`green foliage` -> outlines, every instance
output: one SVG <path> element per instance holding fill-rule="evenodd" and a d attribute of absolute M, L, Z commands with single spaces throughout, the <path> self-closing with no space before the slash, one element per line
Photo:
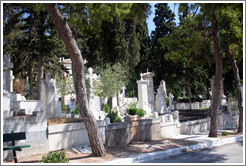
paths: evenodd
<path fill-rule="evenodd" d="M 169 98 L 166 98 L 166 105 L 168 108 L 169 104 Z"/>
<path fill-rule="evenodd" d="M 46 155 L 48 156 L 42 156 L 42 162 L 45 163 L 68 163 L 69 161 L 70 160 L 66 158 L 65 153 L 66 152 L 50 152 Z"/>
<path fill-rule="evenodd" d="M 71 111 L 69 107 L 70 106 L 62 105 L 62 111 L 67 114 L 71 113 Z"/>
<path fill-rule="evenodd" d="M 121 89 L 126 83 L 126 78 L 127 78 L 125 69 L 123 67 L 120 63 L 117 63 L 112 66 L 108 64 L 107 63 L 105 69 L 99 68 L 97 68 L 97 72 L 98 71 L 100 75 L 99 80 L 97 80 L 93 82 L 94 86 L 94 91 L 97 96 L 106 97 L 110 98 L 111 97 L 112 97 L 121 90 Z"/>
<path fill-rule="evenodd" d="M 228 136 L 230 134 L 228 132 L 224 131 L 223 130 L 221 134 L 224 136 Z"/>
<path fill-rule="evenodd" d="M 104 106 L 104 111 L 107 113 L 109 113 L 110 109 L 108 104 L 106 103 Z"/>
<path fill-rule="evenodd" d="M 140 115 L 138 116 L 142 117 L 147 113 L 142 109 L 135 108 L 131 108 L 127 110 L 127 113 L 130 115 Z"/>
<path fill-rule="evenodd" d="M 179 97 L 178 100 L 178 102 L 186 102 L 184 103 L 189 102 L 189 98 L 187 97 Z"/>
<path fill-rule="evenodd" d="M 118 113 L 118 110 L 116 109 L 114 109 L 110 111 L 106 116 L 106 117 L 110 118 L 110 122 L 112 123 L 117 122 L 122 122 L 121 118 L 119 117 L 117 113 Z"/>
<path fill-rule="evenodd" d="M 77 105 L 75 110 L 74 113 L 74 114 L 79 115 L 80 113 L 78 107 L 78 105 Z"/>
<path fill-rule="evenodd" d="M 127 104 L 129 109 L 134 108 L 136 108 L 138 103 L 139 102 L 131 102 Z"/>
<path fill-rule="evenodd" d="M 57 86 L 58 92 L 59 93 L 60 93 L 63 98 L 64 96 L 69 94 L 71 95 L 75 93 L 75 89 L 72 77 L 72 75 L 68 74 L 66 76 L 56 75 Z"/>
<path fill-rule="evenodd" d="M 201 102 L 204 100 L 198 96 L 193 97 L 191 98 L 191 102 Z M 187 97 L 179 97 L 178 100 L 178 102 L 182 102 L 186 103 L 189 102 L 189 98 Z"/>

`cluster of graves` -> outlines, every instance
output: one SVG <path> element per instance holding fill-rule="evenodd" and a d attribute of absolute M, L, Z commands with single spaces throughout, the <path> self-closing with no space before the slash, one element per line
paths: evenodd
<path fill-rule="evenodd" d="M 120 111 L 117 113 L 122 117 L 125 115 L 128 104 L 134 102 L 138 103 L 137 107 L 146 111 L 145 119 L 139 122 L 138 128 L 145 129 L 144 133 L 135 133 L 138 129 L 133 128 L 129 132 L 129 126 L 132 127 L 131 122 L 115 123 L 111 124 L 106 117 L 106 114 L 103 110 L 102 105 L 106 103 L 107 98 L 103 99 L 94 94 L 93 82 L 101 77 L 94 73 L 92 68 L 88 68 L 88 73 L 84 76 L 89 80 L 90 86 L 89 106 L 98 122 L 101 134 L 107 144 L 112 145 L 118 141 L 128 143 L 130 139 L 123 140 L 117 131 L 128 133 L 128 138 L 132 138 L 147 139 L 147 136 L 155 138 L 169 137 L 169 136 L 180 133 L 186 134 L 195 129 L 200 129 L 202 125 L 206 130 L 209 123 L 208 119 L 197 122 L 198 127 L 194 127 L 186 122 L 181 124 L 179 118 L 180 110 L 187 110 L 191 108 L 195 110 L 203 108 L 210 107 L 212 100 L 203 100 L 202 102 L 186 103 L 177 103 L 173 102 L 174 97 L 172 93 L 167 93 L 165 80 L 161 81 L 156 93 L 154 89 L 153 81 L 154 73 L 148 71 L 140 74 L 140 79 L 136 82 L 138 86 L 138 98 L 134 97 L 126 97 L 125 92 L 126 87 L 122 87 L 122 92 L 119 96 L 119 105 L 116 96 L 113 99 L 113 107 Z M 51 118 L 67 116 L 69 115 L 62 113 L 62 104 L 60 100 L 61 95 L 57 88 L 57 81 L 51 78 L 49 73 L 45 73 L 45 79 L 42 84 L 43 90 L 40 100 L 28 100 L 22 95 L 13 92 L 13 82 L 14 78 L 12 68 L 14 67 L 9 55 L 4 55 L 3 64 L 3 108 L 2 112 L 3 118 L 3 133 L 18 132 L 26 132 L 27 136 L 27 141 L 31 146 L 31 150 L 27 149 L 22 151 L 23 156 L 36 153 L 45 153 L 51 150 L 57 150 L 71 146 L 77 141 L 83 141 L 75 144 L 82 144 L 90 142 L 86 136 L 86 130 L 83 124 L 63 124 L 59 126 L 47 125 L 47 119 Z M 227 113 L 224 113 L 222 108 L 219 113 L 218 124 L 219 128 L 230 127 L 236 127 L 238 121 L 237 108 L 233 108 L 230 104 L 230 97 L 228 102 L 222 94 L 221 104 L 227 106 Z M 73 112 L 76 107 L 76 103 L 73 99 L 75 94 L 65 95 L 65 103 Z M 71 67 L 72 63 L 70 59 L 61 59 L 60 61 L 68 70 L 71 75 L 72 73 Z M 4 158 L 8 158 L 11 153 L 4 152 Z M 213 87 L 213 79 L 210 85 Z M 75 139 L 83 137 L 83 139 Z M 150 116 L 154 117 L 151 120 Z M 213 95 L 213 88 L 211 93 Z"/>
<path fill-rule="evenodd" d="M 153 81 L 154 73 L 150 72 L 147 69 L 147 73 L 140 73 L 140 80 L 137 81 L 138 89 L 138 98 L 134 97 L 126 97 L 125 92 L 126 87 L 122 87 L 122 93 L 118 94 L 119 100 L 119 104 L 117 101 L 117 93 L 113 99 L 112 107 L 117 109 L 120 116 L 126 115 L 127 104 L 134 102 L 138 103 L 137 107 L 146 111 L 146 116 L 156 116 L 170 113 L 171 111 L 176 110 L 198 109 L 210 107 L 212 99 L 208 100 L 203 100 L 202 102 L 184 103 L 174 103 L 173 101 L 174 97 L 172 93 L 167 94 L 166 85 L 164 80 L 161 81 L 156 93 L 154 89 Z M 26 100 L 25 97 L 20 94 L 13 93 L 13 81 L 14 77 L 12 72 L 13 64 L 10 60 L 10 55 L 4 55 L 3 76 L 3 88 L 4 92 L 3 99 L 10 103 L 4 106 L 4 114 L 9 116 L 15 114 L 13 115 L 22 114 L 31 114 L 36 111 L 45 111 L 48 118 L 52 118 L 56 117 L 67 116 L 62 113 L 62 108 L 60 99 L 61 97 L 57 89 L 57 81 L 51 78 L 49 73 L 46 73 L 41 98 L 40 100 Z M 93 69 L 90 67 L 85 77 L 89 80 L 90 86 L 89 106 L 97 120 L 104 119 L 106 114 L 103 110 L 102 106 L 107 102 L 107 98 L 101 98 L 94 93 L 94 86 L 93 82 L 99 80 L 99 76 L 95 73 L 93 73 Z M 76 106 L 75 98 L 75 94 L 69 94 L 65 96 L 64 103 L 66 105 L 73 111 L 75 110 Z M 72 63 L 70 59 L 66 59 L 62 58 L 60 61 L 68 70 L 72 76 Z M 222 91 L 221 105 L 226 105 L 226 97 Z M 211 93 L 213 93 L 213 79 L 211 79 Z M 169 105 L 167 108 L 167 98 L 169 101 Z M 186 93 L 184 90 L 183 92 L 184 98 Z"/>

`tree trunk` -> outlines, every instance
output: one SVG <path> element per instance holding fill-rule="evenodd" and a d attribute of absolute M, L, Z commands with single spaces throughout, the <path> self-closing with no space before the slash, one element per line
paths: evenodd
<path fill-rule="evenodd" d="M 107 102 L 110 110 L 108 111 L 111 112 L 112 108 L 112 97 L 109 97 Z"/>
<path fill-rule="evenodd" d="M 39 55 L 39 64 L 38 79 L 38 100 L 39 100 L 43 101 L 44 99 L 43 100 L 44 94 L 43 94 L 44 92 L 44 71 L 43 60 L 44 62 L 43 58 L 43 54 L 41 52 Z"/>
<path fill-rule="evenodd" d="M 242 94 L 240 86 L 240 80 L 239 69 L 236 63 L 236 61 L 234 61 L 233 57 L 230 52 L 229 47 L 229 43 L 226 43 L 226 53 L 231 63 L 233 70 L 235 82 L 238 94 L 238 102 L 239 116 L 238 131 L 236 132 L 240 133 L 243 132 L 243 113 L 242 98 Z"/>
<path fill-rule="evenodd" d="M 38 32 L 38 36 L 40 36 L 40 40 L 39 47 L 40 45 L 39 52 L 39 70 L 38 77 L 39 87 L 38 92 L 39 100 L 44 101 L 45 99 L 45 95 L 44 78 L 44 54 L 43 45 L 42 45 L 43 43 L 45 30 L 44 28 L 40 28 L 39 28 Z M 40 22 L 41 27 L 44 25 L 45 21 L 44 12 L 41 11 L 40 14 L 40 18 L 39 16 Z M 46 110 L 46 106 L 44 109 Z"/>
<path fill-rule="evenodd" d="M 192 109 L 191 104 L 191 100 L 192 96 L 190 83 L 190 79 L 188 79 L 188 89 L 189 101 L 189 105 L 190 109 Z"/>
<path fill-rule="evenodd" d="M 120 107 L 119 97 L 119 93 L 116 94 L 117 100 L 117 106 Z M 119 111 L 119 110 L 118 109 L 118 111 Z"/>
<path fill-rule="evenodd" d="M 55 4 L 44 4 L 48 12 L 51 16 L 58 30 L 58 32 L 64 43 L 72 61 L 72 65 L 73 77 L 76 93 L 77 101 L 78 101 L 79 111 L 82 117 L 86 127 L 92 151 L 92 153 L 98 156 L 104 156 L 106 155 L 106 151 L 103 145 L 103 142 L 100 136 L 99 131 L 96 120 L 93 114 L 89 108 L 88 103 L 86 91 L 86 88 L 84 76 L 84 62 L 80 51 L 74 38 L 72 34 L 72 32 L 64 16 L 60 13 L 57 5 Z"/>
<path fill-rule="evenodd" d="M 222 85 L 221 87 L 222 69 L 222 57 L 220 51 L 220 41 L 219 37 L 217 21 L 215 12 L 215 8 L 214 7 L 211 11 L 212 13 L 211 17 L 212 33 L 213 41 L 214 53 L 216 65 L 216 69 L 214 81 L 214 89 L 213 98 L 211 114 L 210 127 L 209 137 L 217 137 L 217 118 L 220 105 L 221 95 L 221 91 Z"/>

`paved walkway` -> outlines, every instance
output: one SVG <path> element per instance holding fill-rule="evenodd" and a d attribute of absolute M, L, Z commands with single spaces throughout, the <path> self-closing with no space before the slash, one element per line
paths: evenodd
<path fill-rule="evenodd" d="M 130 145 L 106 147 L 107 155 L 104 157 L 97 157 L 92 155 L 88 153 L 80 154 L 77 153 L 71 149 L 67 149 L 63 150 L 69 159 L 69 163 L 100 163 L 107 164 L 120 163 L 122 164 L 143 162 L 147 160 L 153 159 L 157 159 L 161 156 L 167 157 L 179 154 L 184 151 L 191 151 L 209 147 L 216 146 L 239 141 L 243 141 L 243 135 L 234 133 L 230 131 L 228 136 L 217 135 L 219 136 L 216 138 L 210 138 L 207 133 L 198 134 L 196 135 L 179 135 L 168 138 L 157 140 L 142 142 L 134 142 Z M 40 162 L 42 158 L 42 154 L 35 154 L 37 155 L 28 156 L 24 158 L 20 158 L 18 162 L 27 163 L 33 163 Z"/>

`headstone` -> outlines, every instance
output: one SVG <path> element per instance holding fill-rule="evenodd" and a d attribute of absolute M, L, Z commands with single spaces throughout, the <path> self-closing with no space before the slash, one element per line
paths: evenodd
<path fill-rule="evenodd" d="M 148 106 L 151 110 L 151 112 L 155 112 L 156 109 L 155 108 L 156 103 L 155 102 L 154 88 L 153 83 L 153 78 L 155 74 L 151 72 L 148 71 L 148 69 L 147 69 L 147 73 L 144 73 L 143 75 L 143 79 L 147 81 L 147 85 L 148 97 Z"/>
<path fill-rule="evenodd" d="M 167 98 L 166 94 L 165 81 L 162 80 L 158 89 L 157 90 L 158 94 L 156 96 L 156 110 L 159 114 L 163 114 L 167 111 L 166 104 L 166 96 Z"/>
<path fill-rule="evenodd" d="M 55 118 L 57 114 L 57 113 L 55 112 L 59 110 L 56 110 L 55 93 L 55 87 L 51 81 L 50 82 L 51 78 L 51 77 L 50 73 L 46 73 L 45 78 L 44 85 L 45 89 L 45 93 L 43 97 L 44 99 L 43 101 L 45 106 L 47 118 Z"/>
<path fill-rule="evenodd" d="M 148 100 L 148 89 L 147 80 L 139 80 L 138 82 L 137 80 L 138 88 L 138 100 L 139 108 L 140 108 L 146 111 L 146 114 L 151 114 L 151 110 L 149 109 Z"/>
<path fill-rule="evenodd" d="M 174 110 L 174 107 L 172 103 L 174 97 L 172 93 L 169 93 L 169 98 L 168 96 L 169 101 L 169 105 L 168 110 L 171 111 L 169 110 Z"/>
<path fill-rule="evenodd" d="M 98 81 L 99 80 L 99 76 L 97 74 L 93 73 L 93 68 L 89 67 L 88 70 L 88 75 L 86 75 L 87 79 L 89 79 L 90 87 L 89 105 L 89 106 L 93 113 L 97 120 L 98 118 L 99 120 L 99 115 L 102 118 L 104 115 L 101 114 L 101 101 L 100 97 L 95 95 L 94 92 L 94 81 Z"/>
<path fill-rule="evenodd" d="M 174 111 L 173 113 L 173 117 L 175 121 L 179 122 L 179 111 Z"/>
<path fill-rule="evenodd" d="M 153 114 L 154 118 L 158 118 L 158 112 L 154 112 Z"/>
<path fill-rule="evenodd" d="M 106 117 L 105 120 L 107 125 L 110 124 L 110 118 Z"/>
<path fill-rule="evenodd" d="M 6 54 L 5 54 L 3 58 L 3 89 L 10 92 L 13 92 L 13 78 L 14 80 L 13 71 L 11 70 L 13 67 L 13 63 L 11 61 L 10 55 Z"/>

